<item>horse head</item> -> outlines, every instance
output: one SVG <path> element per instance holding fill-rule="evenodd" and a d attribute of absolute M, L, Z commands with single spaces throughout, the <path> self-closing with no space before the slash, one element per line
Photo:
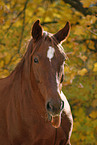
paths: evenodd
<path fill-rule="evenodd" d="M 65 41 L 69 34 L 70 30 L 70 26 L 69 22 L 67 22 L 64 28 L 60 30 L 55 34 L 51 34 L 43 31 L 42 27 L 40 24 L 39 20 L 37 20 L 34 24 L 32 28 L 32 32 L 33 42 L 33 48 L 31 56 L 32 66 L 35 79 L 37 83 L 37 87 L 42 95 L 43 99 L 45 102 L 45 108 L 47 112 L 48 116 L 48 118 L 51 122 L 54 127 L 57 128 L 60 126 L 61 120 L 61 114 L 64 108 L 64 102 L 61 96 L 61 92 L 63 79 L 64 75 L 64 65 L 66 57 L 65 53 L 64 52 L 60 43 L 64 41 Z"/>

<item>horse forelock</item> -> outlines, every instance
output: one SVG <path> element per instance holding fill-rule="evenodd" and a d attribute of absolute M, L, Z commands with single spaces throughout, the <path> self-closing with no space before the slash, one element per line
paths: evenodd
<path fill-rule="evenodd" d="M 43 36 L 44 34 L 46 40 L 46 38 L 50 38 L 49 39 L 54 47 L 55 44 L 58 48 L 59 50 L 59 51 L 64 53 L 65 56 L 66 57 L 67 57 L 65 52 L 64 51 L 64 49 L 61 43 L 58 43 L 57 39 L 53 36 L 54 35 L 46 31 L 43 31 Z"/>
<path fill-rule="evenodd" d="M 28 51 L 29 51 L 29 47 L 32 47 L 30 48 L 31 52 L 30 50 L 31 54 L 30 53 L 31 57 L 37 49 L 38 51 L 38 49 L 41 45 L 43 43 L 46 41 L 48 41 L 48 44 L 50 42 L 52 46 L 52 47 L 57 46 L 59 50 L 60 51 L 66 53 L 64 51 L 64 49 L 61 44 L 62 43 L 58 43 L 57 39 L 53 36 L 53 34 L 46 31 L 43 31 L 43 35 L 42 38 L 41 38 L 37 41 L 36 41 L 34 46 L 33 44 L 33 39 L 30 40 L 29 44 L 32 43 L 30 44 L 32 45 L 28 45 Z M 56 48 L 55 47 L 55 49 L 56 49 Z M 28 52 L 28 53 L 29 53 L 30 52 Z M 67 54 L 65 54 L 65 55 L 66 55 Z"/>

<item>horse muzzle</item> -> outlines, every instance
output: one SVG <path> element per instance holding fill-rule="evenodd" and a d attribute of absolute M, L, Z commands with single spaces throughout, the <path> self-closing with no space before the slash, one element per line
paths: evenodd
<path fill-rule="evenodd" d="M 61 114 L 64 107 L 64 103 L 62 100 L 61 102 L 56 104 L 54 103 L 52 102 L 54 101 L 48 101 L 46 107 L 48 114 L 48 119 L 51 123 L 53 127 L 58 128 L 60 127 L 61 121 Z"/>

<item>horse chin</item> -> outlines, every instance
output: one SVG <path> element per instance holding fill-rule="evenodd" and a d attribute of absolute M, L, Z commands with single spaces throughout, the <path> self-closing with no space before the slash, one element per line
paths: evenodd
<path fill-rule="evenodd" d="M 60 114 L 52 116 L 53 115 L 48 114 L 48 119 L 51 123 L 54 128 L 59 128 L 61 123 L 61 112 Z"/>

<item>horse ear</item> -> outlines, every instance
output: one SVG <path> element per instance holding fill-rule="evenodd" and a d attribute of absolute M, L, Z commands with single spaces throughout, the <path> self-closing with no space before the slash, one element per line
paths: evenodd
<path fill-rule="evenodd" d="M 42 26 L 40 25 L 40 21 L 38 19 L 33 25 L 32 29 L 32 33 L 31 31 L 33 39 L 36 41 L 40 38 L 42 37 L 43 33 Z"/>
<path fill-rule="evenodd" d="M 66 40 L 69 35 L 70 31 L 70 23 L 68 21 L 65 26 L 65 27 L 60 30 L 55 34 L 53 36 L 57 39 L 58 43 L 59 43 Z"/>

